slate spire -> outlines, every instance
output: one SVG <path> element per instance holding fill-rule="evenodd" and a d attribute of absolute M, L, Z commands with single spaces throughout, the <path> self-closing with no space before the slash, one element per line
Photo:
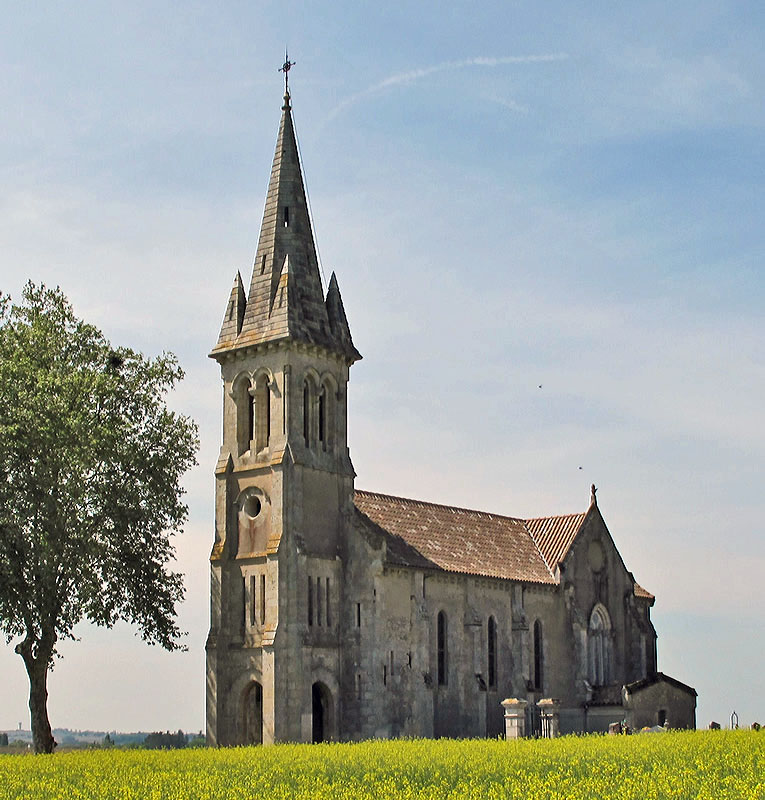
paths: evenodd
<path fill-rule="evenodd" d="M 289 93 L 285 93 L 281 118 L 254 266 L 243 318 L 234 341 L 230 338 L 231 326 L 225 322 L 218 344 L 211 355 L 216 356 L 220 351 L 260 344 L 268 341 L 287 340 L 316 345 L 342 354 L 354 362 L 361 357 L 353 346 L 336 283 L 331 297 L 324 297 L 292 117 Z"/>

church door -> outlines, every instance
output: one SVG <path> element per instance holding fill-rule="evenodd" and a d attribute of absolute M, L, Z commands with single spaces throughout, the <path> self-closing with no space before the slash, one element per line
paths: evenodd
<path fill-rule="evenodd" d="M 329 692 L 323 684 L 317 682 L 312 685 L 312 740 L 315 744 L 327 740 L 330 706 L 330 699 Z"/>
<path fill-rule="evenodd" d="M 261 684 L 257 682 L 253 682 L 246 691 L 244 696 L 243 713 L 243 744 L 248 745 L 255 745 L 262 744 L 262 689 Z"/>

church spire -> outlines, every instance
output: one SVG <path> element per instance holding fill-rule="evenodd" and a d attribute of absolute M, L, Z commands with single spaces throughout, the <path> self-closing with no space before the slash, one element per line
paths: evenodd
<path fill-rule="evenodd" d="M 326 300 L 323 292 L 293 121 L 286 75 L 293 64 L 285 55 L 285 97 L 252 276 L 242 321 L 234 342 L 230 337 L 231 325 L 211 354 L 214 358 L 219 352 L 279 340 L 291 340 L 319 346 L 345 356 L 351 363 L 360 358 L 350 339 L 347 321 L 340 321 L 338 308 L 343 310 L 337 289 Z M 332 321 L 328 313 L 327 302 L 332 308 Z"/>

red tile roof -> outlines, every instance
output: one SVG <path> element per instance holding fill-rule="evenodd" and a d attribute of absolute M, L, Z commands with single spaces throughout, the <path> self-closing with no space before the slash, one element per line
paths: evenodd
<path fill-rule="evenodd" d="M 428 568 L 482 576 L 545 584 L 556 584 L 555 569 L 566 556 L 585 519 L 585 513 L 526 520 L 376 493 L 357 490 L 354 498 L 356 507 L 386 538 L 387 560 L 390 564 L 424 569 Z M 653 599 L 652 595 L 635 583 L 635 596 Z"/>
<path fill-rule="evenodd" d="M 537 545 L 546 563 L 554 570 L 564 559 L 574 541 L 585 518 L 585 513 L 526 520 L 526 526 Z"/>
<path fill-rule="evenodd" d="M 448 571 L 531 582 L 553 584 L 555 580 L 525 526 L 524 520 L 492 514 L 368 492 L 355 491 L 355 504 L 358 510 L 395 538 L 389 548 L 389 562 L 398 563 L 403 551 L 402 543 L 414 549 L 430 566 Z M 409 563 L 411 554 L 407 552 L 403 566 L 422 566 Z"/>
<path fill-rule="evenodd" d="M 634 588 L 634 592 L 635 596 L 647 599 L 654 600 L 655 596 L 646 590 L 635 581 Z"/>

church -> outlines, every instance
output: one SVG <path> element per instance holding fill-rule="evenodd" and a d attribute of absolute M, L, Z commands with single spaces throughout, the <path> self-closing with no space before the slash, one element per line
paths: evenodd
<path fill-rule="evenodd" d="M 223 383 L 222 444 L 215 472 L 215 534 L 211 557 L 211 621 L 206 647 L 207 740 L 210 745 L 361 740 L 378 737 L 496 737 L 506 730 L 502 703 L 509 697 L 521 708 L 526 735 L 541 734 L 540 710 L 552 702 L 558 710 L 556 729 L 562 733 L 601 731 L 626 718 L 633 726 L 695 727 L 696 691 L 656 670 L 656 633 L 649 614 L 655 598 L 626 569 L 598 507 L 595 486 L 585 509 L 568 515 L 523 519 L 357 490 L 347 439 L 347 396 L 350 367 L 359 359 L 334 273 L 325 292 L 321 282 L 287 86 L 250 286 L 237 273 L 212 358 L 219 362 Z"/>

